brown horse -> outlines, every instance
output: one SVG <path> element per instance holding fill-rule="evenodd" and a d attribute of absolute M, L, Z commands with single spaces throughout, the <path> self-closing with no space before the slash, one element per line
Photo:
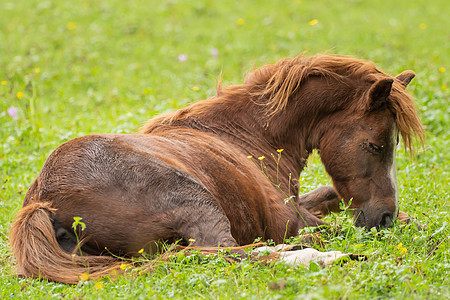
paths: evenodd
<path fill-rule="evenodd" d="M 405 92 L 405 88 L 415 75 L 409 70 L 394 78 L 378 70 L 372 63 L 350 57 L 330 55 L 281 59 L 275 64 L 262 67 L 249 74 L 242 85 L 219 88 L 216 96 L 171 113 L 151 119 L 138 134 L 128 135 L 111 134 L 93 135 L 77 138 L 61 145 L 51 154 L 25 196 L 23 207 L 11 229 L 10 239 L 20 275 L 71 283 L 78 281 L 78 275 L 86 271 L 101 272 L 117 262 L 110 254 L 131 256 L 138 255 L 139 250 L 156 251 L 159 241 L 195 240 L 196 246 L 220 246 L 231 247 L 251 243 L 259 237 L 281 243 L 285 237 L 296 236 L 300 228 L 325 224 L 320 217 L 337 208 L 341 198 L 351 202 L 356 226 L 375 227 L 389 227 L 398 214 L 398 192 L 395 167 L 395 153 L 400 133 L 406 147 L 411 149 L 415 137 L 423 140 L 423 131 L 412 100 Z M 317 149 L 335 187 L 324 187 L 299 197 L 298 178 L 312 149 Z M 83 256 L 74 255 L 77 251 L 77 239 L 72 228 L 74 217 L 81 217 L 86 226 Z M 277 164 L 270 154 L 282 149 L 282 159 Z M 263 155 L 266 168 L 263 173 L 258 167 Z M 290 189 L 290 201 L 284 202 Z"/>

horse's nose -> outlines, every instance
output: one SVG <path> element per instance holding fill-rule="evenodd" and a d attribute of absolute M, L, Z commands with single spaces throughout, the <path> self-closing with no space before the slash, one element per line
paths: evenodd
<path fill-rule="evenodd" d="M 379 226 L 380 224 L 380 227 L 388 228 L 391 224 L 393 219 L 393 217 L 392 213 L 388 212 L 385 212 L 382 217 Z"/>

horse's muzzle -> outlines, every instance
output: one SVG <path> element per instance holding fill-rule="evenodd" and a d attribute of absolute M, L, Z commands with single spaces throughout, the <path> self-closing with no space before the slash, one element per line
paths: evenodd
<path fill-rule="evenodd" d="M 390 227 L 393 221 L 393 215 L 390 211 L 386 211 L 380 214 L 370 214 L 366 211 L 362 209 L 358 209 L 354 211 L 354 225 L 358 227 L 366 227 L 366 230 L 369 230 L 374 227 L 378 229 L 381 228 L 386 228 Z"/>

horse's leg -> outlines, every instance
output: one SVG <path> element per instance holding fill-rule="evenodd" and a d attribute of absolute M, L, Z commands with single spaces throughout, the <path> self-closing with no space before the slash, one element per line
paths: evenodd
<path fill-rule="evenodd" d="M 231 233 L 231 229 L 230 222 L 222 210 L 218 206 L 202 205 L 196 205 L 189 207 L 181 207 L 175 212 L 176 218 L 176 231 L 184 241 L 200 247 L 230 247 L 238 245 Z"/>
<path fill-rule="evenodd" d="M 340 201 L 339 197 L 332 186 L 322 186 L 308 193 L 299 196 L 299 204 L 305 208 L 318 218 L 322 218 L 331 212 L 339 212 L 340 210 L 339 205 Z"/>
<path fill-rule="evenodd" d="M 304 265 L 309 266 L 311 262 L 316 263 L 323 267 L 332 264 L 339 259 L 344 258 L 355 260 L 365 260 L 368 258 L 364 255 L 345 253 L 338 251 L 332 251 L 322 252 L 312 248 L 304 248 L 299 250 L 293 245 L 280 244 L 274 247 L 268 247 L 268 246 L 256 248 L 253 253 L 269 253 L 265 256 L 259 257 L 259 260 L 266 261 L 282 261 L 287 264 L 292 265 Z"/>
<path fill-rule="evenodd" d="M 314 215 L 319 218 L 323 218 L 331 212 L 337 212 L 341 211 L 339 205 L 341 201 L 340 197 L 336 193 L 332 186 L 322 186 L 308 193 L 299 196 L 299 205 L 305 208 Z M 400 210 L 397 217 L 400 222 L 408 223 L 410 220 L 408 214 Z"/>

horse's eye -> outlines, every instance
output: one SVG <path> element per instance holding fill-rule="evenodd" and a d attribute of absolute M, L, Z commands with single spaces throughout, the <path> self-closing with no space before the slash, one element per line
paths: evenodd
<path fill-rule="evenodd" d="M 371 143 L 369 143 L 369 145 L 368 149 L 371 153 L 375 154 L 379 154 L 382 153 L 383 149 L 384 146 L 379 146 L 375 144 Z"/>

